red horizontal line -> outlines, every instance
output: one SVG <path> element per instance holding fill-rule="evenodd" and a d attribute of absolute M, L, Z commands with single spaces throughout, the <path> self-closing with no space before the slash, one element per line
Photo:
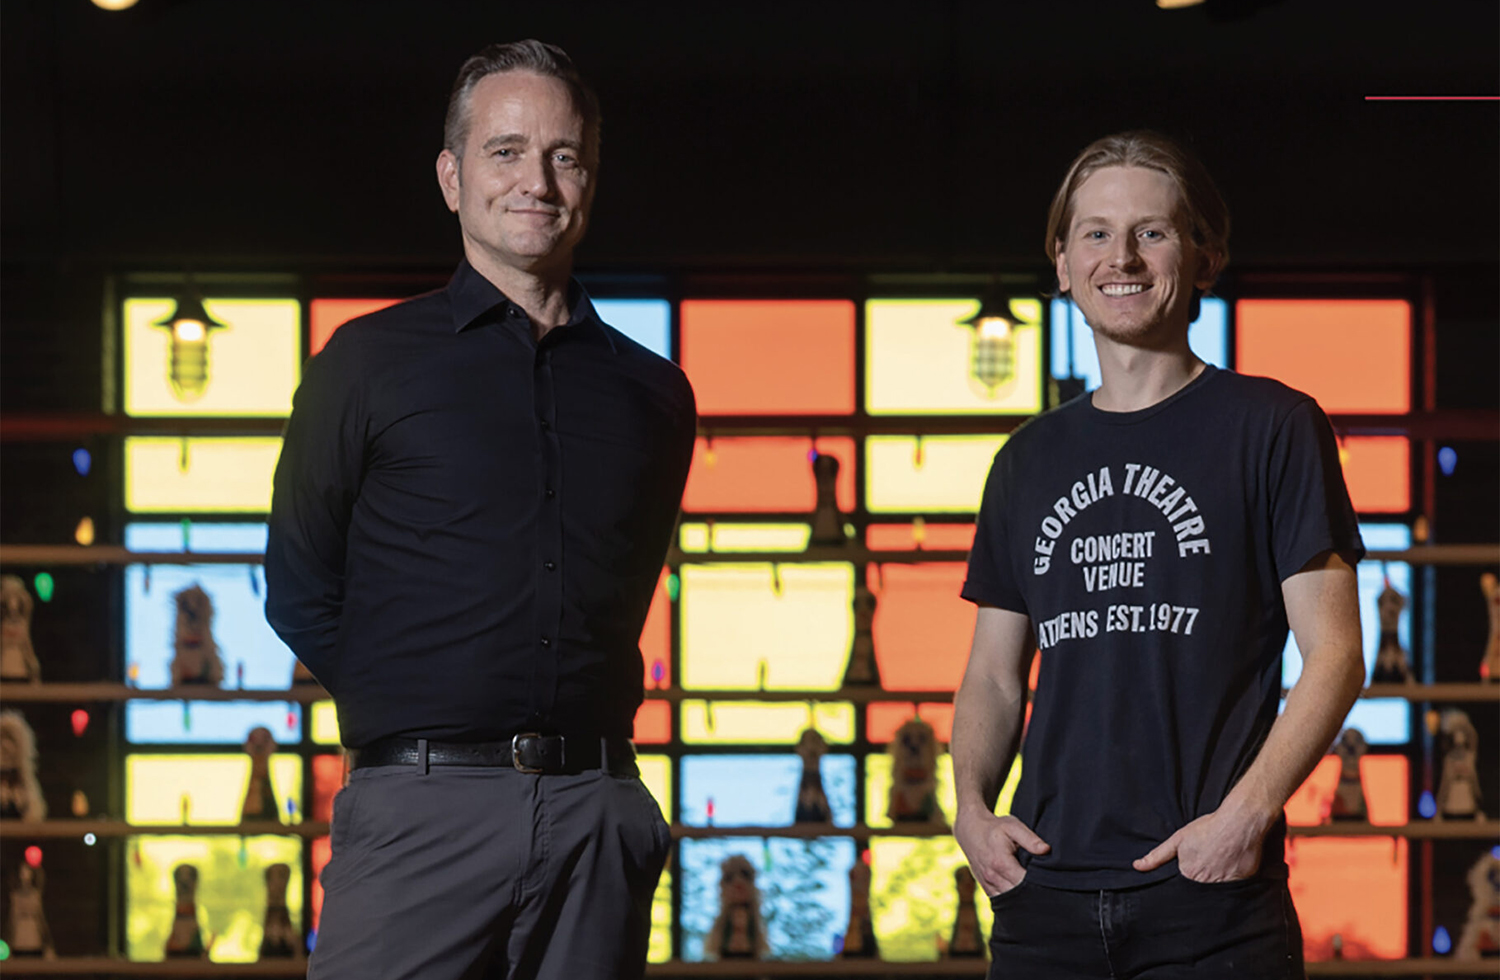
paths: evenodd
<path fill-rule="evenodd" d="M 1398 95 L 1370 96 L 1364 96 L 1366 101 L 1500 101 L 1500 95 L 1416 95 L 1404 96 Z"/>

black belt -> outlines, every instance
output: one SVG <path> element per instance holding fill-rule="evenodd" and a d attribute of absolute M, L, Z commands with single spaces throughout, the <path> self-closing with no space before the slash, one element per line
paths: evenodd
<path fill-rule="evenodd" d="M 629 739 L 618 737 L 568 737 L 521 733 L 504 742 L 462 743 L 432 741 L 401 737 L 382 738 L 351 751 L 350 769 L 399 765 L 506 767 L 533 774 L 575 774 L 600 768 L 617 775 L 638 775 L 634 747 Z"/>

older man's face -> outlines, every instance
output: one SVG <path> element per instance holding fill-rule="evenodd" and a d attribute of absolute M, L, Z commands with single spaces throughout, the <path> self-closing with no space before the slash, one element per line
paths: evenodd
<path fill-rule="evenodd" d="M 585 123 L 563 81 L 523 70 L 485 76 L 472 90 L 468 107 L 469 129 L 460 157 L 445 149 L 438 160 L 438 175 L 447 205 L 459 216 L 467 254 L 481 269 L 492 264 L 532 274 L 571 266 L 572 252 L 583 235 L 593 192 L 592 148 L 585 146 Z"/>

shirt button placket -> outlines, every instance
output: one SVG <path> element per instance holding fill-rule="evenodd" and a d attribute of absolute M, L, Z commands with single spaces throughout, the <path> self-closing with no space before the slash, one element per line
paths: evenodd
<path fill-rule="evenodd" d="M 562 520 L 560 492 L 564 489 L 561 439 L 556 427 L 556 391 L 550 350 L 538 349 L 534 364 L 534 388 L 544 505 L 539 510 L 537 552 L 542 571 L 536 576 L 538 656 L 536 673 L 537 687 L 533 695 L 534 706 L 541 717 L 549 719 L 555 703 L 561 650 L 558 640 L 561 630 L 563 580 L 558 572 L 562 558 Z"/>

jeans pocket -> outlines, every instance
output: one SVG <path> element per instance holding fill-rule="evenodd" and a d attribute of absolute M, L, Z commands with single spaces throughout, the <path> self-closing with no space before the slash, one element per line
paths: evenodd
<path fill-rule="evenodd" d="M 990 903 L 993 911 L 997 912 L 1006 904 L 1012 901 L 1024 889 L 1029 885 L 1029 876 L 1023 876 L 1022 881 L 1010 888 L 990 898 Z"/>

